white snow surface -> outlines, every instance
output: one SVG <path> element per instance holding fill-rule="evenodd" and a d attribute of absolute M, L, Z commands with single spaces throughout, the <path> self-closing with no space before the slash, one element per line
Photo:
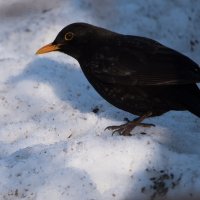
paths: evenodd
<path fill-rule="evenodd" d="M 105 127 L 124 123 L 124 117 L 131 119 L 137 117 L 112 106 L 99 96 L 85 78 L 77 61 L 66 55 L 59 53 L 52 53 L 40 56 L 35 55 L 36 50 L 42 46 L 51 42 L 62 28 L 70 23 L 79 21 L 90 23 L 123 33 L 149 37 L 157 40 L 164 44 L 181 52 L 200 64 L 200 0 L 169 0 L 165 1 L 157 0 L 129 0 L 125 1 L 115 0 L 70 0 L 12 0 L 6 1 L 0 0 L 0 120 L 0 200 L 16 200 L 20 199 L 31 200 L 110 200 L 114 200 L 193 199 L 200 200 L 200 119 L 188 112 L 178 112 L 172 111 L 162 116 L 148 119 L 146 121 L 157 125 L 149 129 L 141 128 L 134 129 L 132 137 L 113 135 L 108 131 L 104 131 Z M 147 134 L 139 134 L 143 132 Z"/>

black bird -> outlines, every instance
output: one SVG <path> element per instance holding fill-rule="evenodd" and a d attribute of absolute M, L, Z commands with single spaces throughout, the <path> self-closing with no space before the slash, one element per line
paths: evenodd
<path fill-rule="evenodd" d="M 131 130 L 136 126 L 152 126 L 152 124 L 147 124 L 141 123 L 145 118 L 150 117 L 158 116 L 171 110 L 175 110 L 180 111 L 187 110 L 199 117 L 200 117 L 200 91 L 196 83 L 200 82 L 200 68 L 196 63 L 186 56 L 151 39 L 143 37 L 119 34 L 99 27 L 84 23 L 73 23 L 61 30 L 53 42 L 39 49 L 36 54 L 40 54 L 55 51 L 59 51 L 74 57 L 79 63 L 83 72 L 90 83 L 103 98 L 113 105 L 132 114 L 140 116 L 139 117 L 120 126 L 110 126 L 106 128 L 122 135 L 130 135 Z"/>

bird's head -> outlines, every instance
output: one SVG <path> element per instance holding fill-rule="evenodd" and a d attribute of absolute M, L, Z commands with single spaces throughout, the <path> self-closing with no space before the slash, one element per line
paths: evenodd
<path fill-rule="evenodd" d="M 114 34 L 116 33 L 114 33 L 105 29 L 94 26 L 89 24 L 83 23 L 74 23 L 67 26 L 60 31 L 57 36 L 53 42 L 49 44 L 44 46 L 37 51 L 36 54 L 41 54 L 50 52 L 55 51 L 57 51 L 65 53 L 77 59 L 92 46 L 98 46 L 97 43 L 98 43 L 100 38 L 104 37 L 105 38 L 109 35 Z"/>

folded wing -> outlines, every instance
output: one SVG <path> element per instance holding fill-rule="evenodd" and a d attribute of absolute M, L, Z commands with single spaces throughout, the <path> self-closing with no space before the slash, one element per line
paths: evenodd
<path fill-rule="evenodd" d="M 101 81 L 103 82 L 124 85 L 168 85 L 187 84 L 196 83 L 200 82 L 200 69 L 198 65 L 186 56 L 183 55 L 176 51 L 164 46 L 157 42 L 153 40 L 141 37 L 125 36 L 121 43 L 116 41 L 117 45 L 113 45 L 113 49 L 111 53 L 105 49 L 105 56 L 103 56 L 101 62 L 97 61 L 97 63 L 101 63 L 101 66 L 95 67 L 92 71 L 93 75 Z M 95 63 L 95 58 L 92 62 Z"/>

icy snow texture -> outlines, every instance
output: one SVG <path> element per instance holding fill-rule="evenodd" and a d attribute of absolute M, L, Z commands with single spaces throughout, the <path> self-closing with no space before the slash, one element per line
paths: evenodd
<path fill-rule="evenodd" d="M 170 112 L 160 117 L 150 119 L 146 121 L 158 125 L 150 129 L 135 128 L 133 137 L 111 136 L 110 131 L 104 131 L 105 126 L 123 123 L 125 116 L 132 120 L 134 116 L 113 107 L 99 96 L 88 82 L 82 73 L 77 62 L 68 56 L 58 53 L 53 53 L 42 56 L 34 56 L 35 51 L 43 45 L 51 42 L 62 28 L 72 22 L 83 21 L 108 28 L 123 33 L 150 37 L 180 51 L 200 63 L 200 46 L 199 42 L 200 32 L 200 0 L 170 0 L 166 1 L 134 0 L 121 1 L 117 0 L 87 0 L 83 1 L 77 0 L 72 1 L 56 0 L 52 1 L 46 0 L 0 0 L 0 22 L 1 26 L 0 37 L 0 179 L 0 199 L 5 200 L 25 199 L 30 200 L 80 200 L 108 200 L 112 199 L 121 200 L 172 199 L 200 199 L 200 120 L 188 112 Z M 138 134 L 145 131 L 146 135 Z"/>

